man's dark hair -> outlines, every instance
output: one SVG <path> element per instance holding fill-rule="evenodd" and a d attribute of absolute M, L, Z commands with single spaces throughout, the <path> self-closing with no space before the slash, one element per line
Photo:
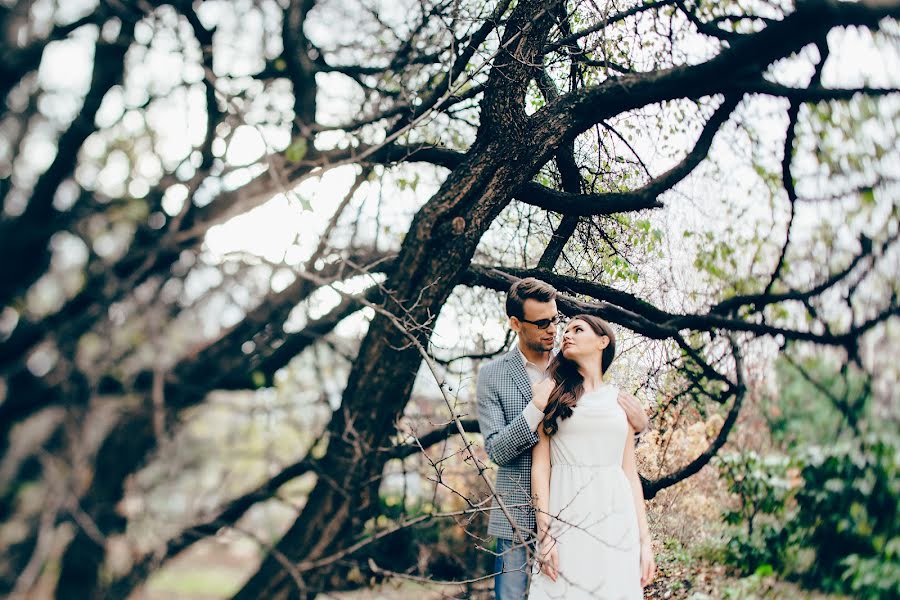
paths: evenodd
<path fill-rule="evenodd" d="M 533 277 L 529 277 L 520 280 L 512 285 L 507 293 L 506 304 L 506 311 L 509 318 L 514 316 L 520 319 L 524 318 L 524 302 L 528 299 L 533 299 L 540 302 L 548 302 L 555 299 L 557 295 L 557 291 L 552 285 Z"/>

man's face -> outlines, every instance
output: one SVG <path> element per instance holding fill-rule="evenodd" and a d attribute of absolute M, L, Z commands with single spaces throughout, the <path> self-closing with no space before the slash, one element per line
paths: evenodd
<path fill-rule="evenodd" d="M 523 305 L 524 318 L 520 320 L 516 317 L 510 317 L 510 327 L 519 334 L 520 340 L 526 347 L 535 352 L 549 352 L 553 349 L 556 338 L 557 326 L 554 319 L 558 313 L 556 301 L 542 302 L 532 299 L 526 299 Z M 527 321 L 543 321 L 549 322 L 544 328 Z"/>

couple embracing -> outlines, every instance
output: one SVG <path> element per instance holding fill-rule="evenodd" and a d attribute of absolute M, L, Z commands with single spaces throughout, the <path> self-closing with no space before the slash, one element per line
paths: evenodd
<path fill-rule="evenodd" d="M 480 368 L 477 384 L 478 419 L 488 455 L 498 466 L 495 489 L 506 510 L 494 499 L 487 533 L 497 538 L 495 592 L 497 600 L 594 598 L 608 600 L 643 598 L 642 588 L 652 580 L 655 569 L 642 492 L 635 463 L 634 432 L 647 428 L 648 420 L 638 401 L 609 383 L 605 374 L 615 355 L 615 336 L 608 323 L 592 315 L 577 315 L 566 323 L 559 352 L 553 352 L 558 326 L 564 321 L 557 309 L 555 288 L 533 277 L 516 282 L 507 293 L 506 308 L 510 326 L 518 335 L 518 343 L 511 351 Z M 533 576 L 527 556 L 534 553 L 537 559 Z"/>

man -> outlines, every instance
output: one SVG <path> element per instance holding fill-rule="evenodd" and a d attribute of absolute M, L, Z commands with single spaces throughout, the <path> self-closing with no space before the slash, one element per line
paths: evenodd
<path fill-rule="evenodd" d="M 494 498 L 489 523 L 488 534 L 496 538 L 496 562 L 495 595 L 498 600 L 518 600 L 526 597 L 529 577 L 525 544 L 533 545 L 535 522 L 531 493 L 531 449 L 538 441 L 537 429 L 543 417 L 546 403 L 532 399 L 532 386 L 546 378 L 545 372 L 553 353 L 557 326 L 562 320 L 555 301 L 557 291 L 550 285 L 533 277 L 516 282 L 508 291 L 506 305 L 510 328 L 518 333 L 518 343 L 511 351 L 481 367 L 477 381 L 478 419 L 488 455 L 498 466 L 495 488 L 515 523 L 511 524 Z M 621 392 L 618 399 L 634 431 L 642 431 L 648 426 L 648 419 L 640 404 L 633 396 Z"/>

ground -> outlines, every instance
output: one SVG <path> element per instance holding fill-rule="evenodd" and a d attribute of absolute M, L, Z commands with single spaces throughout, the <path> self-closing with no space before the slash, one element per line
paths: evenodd
<path fill-rule="evenodd" d="M 661 552 L 657 579 L 645 591 L 645 600 L 840 600 L 840 596 L 820 594 L 804 590 L 793 584 L 779 581 L 772 576 L 753 576 L 741 578 L 728 574 L 723 566 L 669 552 Z M 240 585 L 241 578 L 232 565 L 208 562 L 202 566 L 194 562 L 171 565 L 162 576 L 155 578 L 147 590 L 132 597 L 136 600 L 210 600 L 229 597 Z M 491 598 L 490 583 L 476 585 L 474 590 L 468 592 L 461 586 L 442 586 L 426 585 L 415 582 L 392 582 L 371 589 L 329 594 L 321 597 L 336 600 L 436 600 L 444 598 Z"/>

